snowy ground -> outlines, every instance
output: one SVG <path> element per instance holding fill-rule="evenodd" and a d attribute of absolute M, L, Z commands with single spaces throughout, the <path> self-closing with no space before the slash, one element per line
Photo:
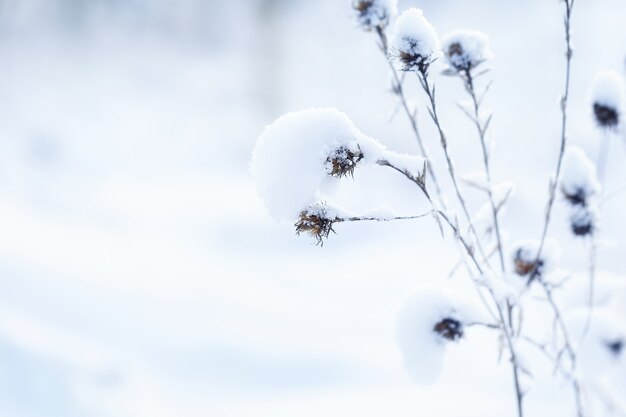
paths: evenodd
<path fill-rule="evenodd" d="M 4 31 L 0 44 L 0 415 L 13 417 L 48 416 L 158 417 L 163 416 L 455 416 L 514 415 L 509 366 L 497 362 L 496 344 L 481 330 L 473 330 L 464 349 L 452 349 L 441 380 L 431 387 L 416 387 L 403 369 L 394 334 L 397 307 L 416 284 L 445 277 L 456 260 L 453 241 L 441 239 L 436 225 L 429 219 L 400 224 L 342 225 L 322 249 L 294 234 L 292 224 L 273 223 L 256 194 L 248 169 L 252 146 L 263 127 L 287 110 L 316 106 L 334 106 L 349 114 L 359 128 L 399 152 L 417 151 L 406 122 L 400 115 L 388 123 L 394 104 L 388 93 L 386 66 L 371 35 L 357 30 L 345 1 L 327 1 L 282 3 L 270 27 L 255 21 L 248 1 L 225 9 L 221 36 L 207 35 L 211 43 L 170 36 L 168 30 L 134 32 L 102 21 L 86 34 L 70 34 L 53 29 Z M 495 82 L 488 104 L 497 109 L 493 125 L 496 141 L 494 177 L 518 183 L 505 220 L 510 239 L 538 237 L 550 173 L 556 158 L 560 125 L 558 101 L 563 75 L 561 7 L 557 1 L 400 1 L 400 7 L 420 6 L 441 34 L 459 27 L 478 28 L 491 36 Z M 603 68 L 624 72 L 626 4 L 621 0 L 599 0 L 577 4 L 570 140 L 596 155 L 601 134 L 591 124 L 587 92 L 594 74 Z M 406 215 L 422 211 L 423 201 L 397 176 L 370 168 L 342 188 L 340 203 L 356 210 L 390 205 Z M 604 204 L 600 268 L 624 274 L 624 193 Z M 474 133 L 451 99 L 441 107 L 459 172 L 470 173 L 480 168 Z M 529 416 L 553 415 L 567 394 L 565 385 L 537 387 L 528 398 Z M 624 147 L 612 141 L 606 191 L 619 190 L 625 183 Z M 583 268 L 586 262 L 583 242 L 562 242 L 566 268 Z M 459 98 L 462 92 L 457 80 L 439 79 L 438 96 Z M 557 206 L 553 235 L 566 235 L 565 211 Z M 433 153 L 437 151 L 433 131 L 423 122 Z"/>

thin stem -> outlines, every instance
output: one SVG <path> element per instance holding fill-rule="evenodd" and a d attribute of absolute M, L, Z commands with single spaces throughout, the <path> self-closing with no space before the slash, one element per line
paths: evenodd
<path fill-rule="evenodd" d="M 423 142 L 417 123 L 416 117 L 410 109 L 404 91 L 401 80 L 394 65 L 388 58 L 388 45 L 386 36 L 382 28 L 377 27 L 376 31 L 380 41 L 380 47 L 388 64 L 395 83 L 394 88 L 400 100 L 403 109 L 410 123 L 412 130 L 423 156 L 426 160 L 428 173 L 433 183 L 439 202 L 444 209 L 445 207 L 445 203 L 442 196 L 442 191 L 431 163 L 430 164 L 431 159 L 427 149 Z"/>
<path fill-rule="evenodd" d="M 565 5 L 565 16 L 564 20 L 566 48 L 566 62 L 564 92 L 560 102 L 561 114 L 561 138 L 560 147 L 555 175 L 550 187 L 549 198 L 544 220 L 544 224 L 540 241 L 538 252 L 536 257 L 536 261 L 540 259 L 547 235 L 550 223 L 552 210 L 553 208 L 564 154 L 567 142 L 567 113 L 570 87 L 571 62 L 573 53 L 571 45 L 571 19 L 574 0 L 563 0 Z M 535 262 L 535 265 L 539 264 Z"/>
<path fill-rule="evenodd" d="M 473 106 L 473 120 L 478 132 L 482 151 L 485 173 L 487 180 L 487 191 L 492 211 L 493 220 L 501 269 L 504 273 L 506 269 L 504 258 L 502 241 L 498 217 L 498 210 L 495 203 L 492 187 L 492 180 L 489 159 L 489 154 L 486 142 L 486 132 L 489 126 L 490 119 L 482 126 L 479 115 L 480 111 L 480 104 L 477 98 L 474 85 L 474 81 L 472 73 L 470 69 L 465 71 L 464 82 L 466 89 L 472 100 Z"/>
<path fill-rule="evenodd" d="M 460 190 L 452 161 L 448 149 L 447 139 L 443 131 L 437 111 L 434 88 L 431 89 L 428 79 L 428 75 L 425 73 L 417 73 L 417 75 L 421 85 L 428 97 L 430 104 L 429 112 L 439 134 L 441 144 L 447 163 L 448 169 L 456 195 L 461 205 L 464 214 L 468 222 L 469 228 L 475 239 L 477 247 L 482 257 L 485 264 L 489 267 L 489 262 L 482 247 L 479 237 L 473 224 L 472 219 L 463 196 Z"/>
<path fill-rule="evenodd" d="M 343 217 L 345 218 L 339 217 L 334 219 L 333 222 L 337 223 L 342 222 L 372 221 L 380 221 L 387 222 L 385 221 L 408 220 L 417 219 L 425 217 L 430 215 L 434 212 L 430 211 L 422 214 L 410 216 L 379 217 L 358 216 L 350 217 Z"/>

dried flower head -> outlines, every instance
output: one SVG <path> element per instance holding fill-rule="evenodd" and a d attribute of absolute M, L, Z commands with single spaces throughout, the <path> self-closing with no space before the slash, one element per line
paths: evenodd
<path fill-rule="evenodd" d="M 605 71 L 598 74 L 594 80 L 592 90 L 592 104 L 594 117 L 596 122 L 599 127 L 607 129 L 616 129 L 620 124 L 623 104 L 624 88 L 624 84 L 620 76 L 612 71 Z"/>
<path fill-rule="evenodd" d="M 375 29 L 383 30 L 388 25 L 390 21 L 397 12 L 397 0 L 351 0 L 352 7 L 356 12 L 359 26 L 365 30 L 369 31 Z"/>
<path fill-rule="evenodd" d="M 310 206 L 301 212 L 299 218 L 295 224 L 296 234 L 307 233 L 316 240 L 316 244 L 323 245 L 323 239 L 328 238 L 330 232 L 334 232 L 333 225 L 338 219 L 336 212 L 324 203 L 317 203 Z"/>
<path fill-rule="evenodd" d="M 622 339 L 619 339 L 615 340 L 606 342 L 606 345 L 610 352 L 617 357 L 619 357 L 620 356 L 624 349 L 624 340 Z"/>
<path fill-rule="evenodd" d="M 563 195 L 568 203 L 573 206 L 587 206 L 591 197 L 598 193 L 600 186 L 596 173 L 595 165 L 586 155 L 584 151 L 580 148 L 575 146 L 571 146 L 567 148 L 564 158 L 561 179 L 561 190 Z"/>
<path fill-rule="evenodd" d="M 535 279 L 543 276 L 552 269 L 558 257 L 558 248 L 553 240 L 547 240 L 544 245 L 541 255 L 537 257 L 539 250 L 539 242 L 535 241 L 525 241 L 517 243 L 513 251 L 513 270 L 519 276 L 527 278 L 529 283 Z"/>
<path fill-rule="evenodd" d="M 424 74 L 428 71 L 429 66 L 441 55 L 440 50 L 438 36 L 433 26 L 424 18 L 422 10 L 414 8 L 410 8 L 403 13 L 397 20 L 395 24 L 393 37 L 391 43 L 391 56 L 397 68 L 402 71 L 418 71 Z"/>
<path fill-rule="evenodd" d="M 463 324 L 458 320 L 454 318 L 445 318 L 437 323 L 436 323 L 433 330 L 438 334 L 444 338 L 450 341 L 456 341 L 460 339 L 463 335 L 464 331 Z"/>
<path fill-rule="evenodd" d="M 344 146 L 342 146 L 334 150 L 328 157 L 326 161 L 326 170 L 329 175 L 340 178 L 346 176 L 353 176 L 357 163 L 363 159 L 363 154 L 361 151 L 359 146 L 357 145 L 355 150 L 352 150 Z"/>
<path fill-rule="evenodd" d="M 580 207 L 575 207 L 570 215 L 570 226 L 573 234 L 580 237 L 592 236 L 596 228 L 598 215 L 595 206 L 578 206 Z"/>
<path fill-rule="evenodd" d="M 457 71 L 470 71 L 492 57 L 491 51 L 489 47 L 489 38 L 481 32 L 466 30 L 457 30 L 447 35 L 442 39 L 443 51 L 446 60 L 450 67 Z"/>

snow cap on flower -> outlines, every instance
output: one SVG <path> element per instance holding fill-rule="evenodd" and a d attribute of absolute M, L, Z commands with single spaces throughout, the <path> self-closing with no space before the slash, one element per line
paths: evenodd
<path fill-rule="evenodd" d="M 623 325 L 616 317 L 615 313 L 607 309 L 597 308 L 590 313 L 587 307 L 570 311 L 565 317 L 570 339 L 574 341 L 581 341 L 577 347 L 577 358 L 580 369 L 587 378 L 599 377 L 612 370 L 619 361 L 623 360 L 626 347 L 626 331 Z"/>
<path fill-rule="evenodd" d="M 603 128 L 614 129 L 620 124 L 622 114 L 624 95 L 624 84 L 620 76 L 613 71 L 603 71 L 598 74 L 593 81 L 592 90 L 592 103 L 595 120 L 598 125 Z"/>
<path fill-rule="evenodd" d="M 469 30 L 457 30 L 450 33 L 442 38 L 442 45 L 443 53 L 448 64 L 457 71 L 469 71 L 476 67 L 493 56 L 489 44 L 489 38 L 481 32 Z"/>
<path fill-rule="evenodd" d="M 566 150 L 563 162 L 561 178 L 561 191 L 568 202 L 573 206 L 586 206 L 589 202 L 589 198 L 598 193 L 601 187 L 597 178 L 595 165 L 587 156 L 581 148 L 574 146 L 569 146 Z"/>
<path fill-rule="evenodd" d="M 599 211 L 595 205 L 589 205 L 585 206 L 581 206 L 573 207 L 569 218 L 571 231 L 576 236 L 581 237 L 592 236 L 596 229 L 598 224 Z"/>
<path fill-rule="evenodd" d="M 458 342 L 464 335 L 466 325 L 476 314 L 468 304 L 458 295 L 439 287 L 426 287 L 420 289 L 408 298 L 399 311 L 397 330 L 397 338 L 406 368 L 414 381 L 420 384 L 426 384 L 434 382 L 440 374 L 446 345 L 453 342 Z"/>
<path fill-rule="evenodd" d="M 402 71 L 417 71 L 425 73 L 432 62 L 441 56 L 440 47 L 438 37 L 434 27 L 424 18 L 422 10 L 415 8 L 410 8 L 399 16 L 394 26 L 394 33 L 391 42 L 391 56 L 397 68 Z"/>
<path fill-rule="evenodd" d="M 345 114 L 331 108 L 322 108 L 286 113 L 267 127 L 260 136 L 254 150 L 251 170 L 256 179 L 256 183 L 259 194 L 272 216 L 279 220 L 295 220 L 308 205 L 322 200 L 321 195 L 332 195 L 334 186 L 340 177 L 353 174 L 354 169 L 363 158 L 359 140 L 364 137 Z"/>
<path fill-rule="evenodd" d="M 537 258 L 540 244 L 539 241 L 533 240 L 519 241 L 514 244 L 512 253 L 513 269 L 516 275 L 526 278 L 528 283 L 537 278 L 542 278 L 548 273 L 555 269 L 560 257 L 560 251 L 558 245 L 554 240 L 549 239 L 545 241 L 540 257 Z"/>
<path fill-rule="evenodd" d="M 357 20 L 360 27 L 367 31 L 375 29 L 383 29 L 388 25 L 390 21 L 397 12 L 397 0 L 350 0 L 351 4 L 357 15 Z"/>

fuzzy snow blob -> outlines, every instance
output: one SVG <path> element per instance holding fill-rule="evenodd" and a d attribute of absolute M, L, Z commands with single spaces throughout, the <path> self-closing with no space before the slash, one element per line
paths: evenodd
<path fill-rule="evenodd" d="M 456 294 L 439 287 L 426 287 L 418 290 L 404 303 L 399 312 L 397 327 L 397 337 L 400 349 L 403 356 L 405 366 L 413 380 L 419 384 L 427 384 L 435 382 L 441 372 L 446 345 L 450 343 L 457 342 L 464 336 L 466 326 L 475 313 L 472 308 L 467 304 Z"/>
<path fill-rule="evenodd" d="M 447 63 L 457 71 L 469 71 L 476 67 L 493 56 L 489 44 L 489 38 L 481 32 L 468 30 L 456 30 L 442 38 L 442 50 Z"/>
<path fill-rule="evenodd" d="M 397 0 L 350 0 L 351 6 L 355 10 L 358 24 L 362 29 L 369 31 L 375 29 L 383 29 L 388 25 L 390 21 L 397 13 Z"/>
<path fill-rule="evenodd" d="M 512 254 L 513 269 L 515 276 L 511 277 L 511 281 L 517 281 L 525 284 L 530 282 L 537 278 L 545 277 L 549 273 L 555 269 L 558 264 L 560 256 L 560 250 L 558 244 L 553 240 L 549 239 L 545 241 L 540 257 L 537 258 L 540 244 L 539 241 L 533 240 L 519 241 L 514 244 Z M 519 277 L 526 278 L 520 281 Z M 516 275 L 518 279 L 514 279 Z"/>
<path fill-rule="evenodd" d="M 589 204 L 589 199 L 598 193 L 601 187 L 596 174 L 596 169 L 594 164 L 587 156 L 581 148 L 574 146 L 569 146 L 566 151 L 564 156 L 560 182 L 561 184 L 561 190 L 567 202 L 573 206 L 585 206 Z"/>
<path fill-rule="evenodd" d="M 598 74 L 593 81 L 592 90 L 592 102 L 594 117 L 596 122 L 600 127 L 610 129 L 616 128 L 620 125 L 623 106 L 624 94 L 624 83 L 618 74 L 613 71 L 603 71 Z"/>
<path fill-rule="evenodd" d="M 570 312 L 565 318 L 570 338 L 576 345 L 578 362 L 583 375 L 588 378 L 599 377 L 613 369 L 623 359 L 626 348 L 626 333 L 622 323 L 618 320 L 613 312 L 605 309 L 597 309 L 593 310 L 590 317 L 588 309 L 580 309 Z"/>
<path fill-rule="evenodd" d="M 391 42 L 391 56 L 397 68 L 402 71 L 418 71 L 424 74 L 432 62 L 441 56 L 439 40 L 434 27 L 424 18 L 422 10 L 415 8 L 409 8 L 398 17 L 394 27 L 394 33 Z"/>

